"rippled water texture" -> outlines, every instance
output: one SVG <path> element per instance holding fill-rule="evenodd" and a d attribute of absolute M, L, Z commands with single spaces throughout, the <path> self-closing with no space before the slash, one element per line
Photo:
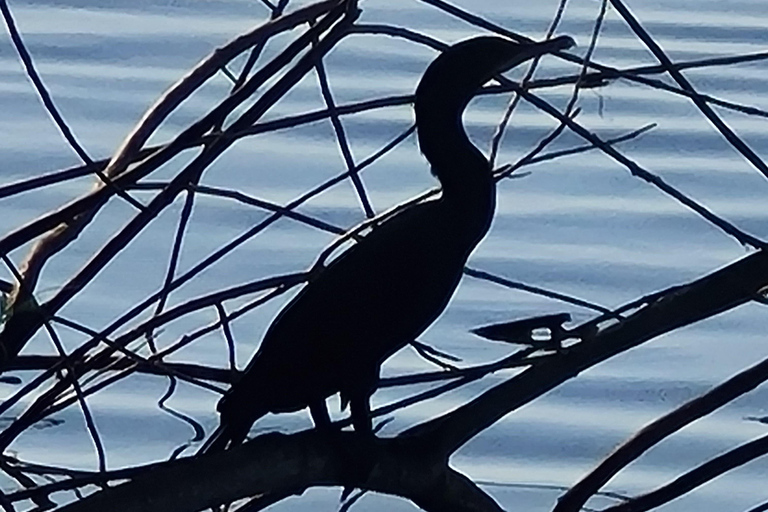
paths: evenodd
<path fill-rule="evenodd" d="M 748 253 L 740 244 L 601 153 L 591 152 L 526 167 L 531 175 L 499 184 L 499 209 L 491 233 L 471 258 L 470 266 L 611 307 L 707 273 Z M 765 356 L 764 308 L 750 305 L 665 336 L 590 370 L 510 416 L 469 443 L 453 458 L 453 466 L 478 480 L 508 510 L 549 510 L 560 491 L 553 486 L 568 486 L 639 427 Z M 211 50 L 266 19 L 266 10 L 255 1 L 177 1 L 99 2 L 11 2 L 18 26 L 62 114 L 92 157 L 107 157 L 159 95 Z M 657 128 L 620 147 L 625 154 L 755 237 L 768 237 L 768 182 L 718 134 L 687 99 L 618 80 L 606 87 L 581 91 L 579 123 L 607 139 L 654 122 Z M 329 121 L 242 140 L 206 172 L 203 183 L 237 189 L 263 199 L 285 202 L 346 169 Z M 766 51 L 768 15 L 763 1 L 632 1 L 630 7 L 675 62 Z M 80 163 L 53 126 L 26 78 L 7 36 L 0 37 L 0 185 Z M 162 459 L 193 434 L 189 427 L 156 407 L 168 381 L 137 375 L 90 399 L 112 468 Z M 656 487 L 715 454 L 766 432 L 765 427 L 744 417 L 766 415 L 766 388 L 760 389 L 666 441 L 610 483 L 610 490 L 631 493 Z M 509 347 L 480 340 L 468 332 L 477 325 L 568 310 L 578 322 L 592 317 L 591 311 L 466 277 L 447 312 L 421 339 L 470 363 L 491 360 L 509 352 Z M 161 285 L 182 201 L 178 201 L 61 313 L 98 330 Z M 344 41 L 325 63 L 338 104 L 411 92 L 434 51 L 385 36 L 355 35 Z M 233 284 L 307 267 L 333 236 L 284 218 L 171 296 L 171 305 Z M 208 254 L 266 217 L 266 212 L 222 199 L 200 198 L 193 216 L 178 272 L 185 272 Z M 412 137 L 362 174 L 376 210 L 381 211 L 435 185 Z M 72 407 L 55 429 L 31 430 L 12 445 L 22 459 L 87 468 L 97 464 L 78 409 Z M 670 511 L 741 511 L 765 500 L 766 462 L 758 460 L 665 507 Z M 699 92 L 768 110 L 768 64 L 760 62 L 684 72 Z M 363 22 L 403 25 L 450 42 L 481 32 L 417 1 L 368 0 L 361 3 Z M 46 268 L 40 288 L 41 299 L 49 298 L 134 212 L 122 202 L 113 201 L 78 241 Z M 344 118 L 356 161 L 366 157 L 411 125 L 412 108 L 403 105 Z M 83 193 L 91 185 L 91 177 L 0 200 L 0 225 L 4 233 Z M 532 38 L 542 38 L 558 3 L 497 1 L 462 2 L 465 8 Z M 610 9 L 593 59 L 618 68 L 651 65 L 657 62 Z M 511 162 L 532 148 L 557 123 L 524 105 L 514 115 L 498 161 Z M 299 210 L 345 228 L 365 218 L 350 183 L 344 181 Z M 384 435 L 446 411 L 510 375 L 498 374 L 478 384 L 396 413 Z M 166 140 L 207 110 L 229 85 L 223 76 L 213 80 L 166 122 L 153 142 Z M 465 119 L 477 146 L 486 148 L 508 98 L 499 96 L 474 100 Z M 276 301 L 234 323 L 239 363 L 244 364 L 282 302 Z M 579 55 L 586 51 L 600 2 L 572 0 L 558 32 L 577 38 Z M 168 405 L 200 420 L 208 429 L 216 425 L 215 395 L 182 385 Z M 310 75 L 266 116 L 270 119 L 323 107 L 314 75 Z M 759 154 L 766 146 L 766 120 L 715 107 L 717 112 Z M 226 365 L 225 341 L 214 333 L 180 354 L 177 360 Z M 337 506 L 338 490 L 319 489 L 277 506 L 274 510 L 328 510 Z M 173 323 L 157 337 L 161 346 L 216 318 L 214 311 Z M 406 349 L 387 363 L 384 374 L 395 375 L 432 368 Z M 294 430 L 310 425 L 307 413 L 261 419 L 256 429 Z M 408 502 L 370 495 L 361 503 L 365 510 L 412 510 Z M 549 57 L 538 77 L 579 71 L 576 67 Z M 572 90 L 563 86 L 541 93 L 563 107 Z M 373 399 L 381 405 L 414 390 L 381 390 Z M 584 143 L 567 132 L 550 149 L 561 149 Z M 24 353 L 54 353 L 42 335 Z M 73 332 L 61 332 L 68 347 L 83 341 Z M 10 255 L 19 264 L 28 247 Z M 17 388 L 0 383 L 3 395 Z"/>

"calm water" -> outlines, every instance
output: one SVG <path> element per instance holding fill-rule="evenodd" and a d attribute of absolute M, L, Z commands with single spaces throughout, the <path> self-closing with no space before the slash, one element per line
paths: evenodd
<path fill-rule="evenodd" d="M 746 254 L 745 248 L 601 154 L 592 152 L 526 168 L 532 175 L 500 184 L 498 213 L 492 231 L 470 260 L 473 267 L 612 307 L 662 288 L 691 280 Z M 637 428 L 765 356 L 763 307 L 751 305 L 669 335 L 597 367 L 505 419 L 464 447 L 452 460 L 455 467 L 481 481 L 507 510 L 549 510 L 560 491 L 547 486 L 569 486 Z M 44 79 L 74 132 L 94 158 L 109 156 L 147 107 L 171 84 L 211 50 L 266 18 L 259 1 L 155 1 L 98 3 L 84 0 L 63 2 L 11 2 L 17 21 Z M 656 121 L 657 129 L 620 147 L 624 153 L 754 236 L 768 238 L 767 181 L 727 145 L 687 100 L 619 81 L 606 88 L 582 91 L 580 123 L 608 138 Z M 328 121 L 299 129 L 246 139 L 224 155 L 206 174 L 203 183 L 237 189 L 264 199 L 284 202 L 345 169 Z M 632 2 L 636 14 L 674 60 L 691 60 L 767 50 L 765 4 L 759 0 L 728 2 L 673 0 Z M 4 35 L 0 40 L 0 185 L 80 163 L 45 114 Z M 167 381 L 137 376 L 90 399 L 113 468 L 165 458 L 193 434 L 189 427 L 156 407 Z M 632 493 L 656 487 L 710 456 L 764 433 L 765 427 L 744 417 L 766 415 L 768 394 L 763 387 L 664 443 L 611 482 L 610 490 Z M 163 277 L 181 202 L 177 202 L 61 313 L 97 330 L 158 287 Z M 421 339 L 473 363 L 501 357 L 509 348 L 479 340 L 467 331 L 481 324 L 568 310 L 580 321 L 592 316 L 589 311 L 466 277 L 448 311 Z M 339 104 L 385 95 L 410 93 L 434 52 L 383 36 L 357 35 L 346 40 L 326 61 L 334 94 Z M 289 220 L 282 220 L 172 295 L 171 305 L 242 281 L 306 268 L 332 236 Z M 199 199 L 181 260 L 181 272 L 267 216 L 265 212 L 217 198 Z M 379 212 L 434 185 L 412 138 L 363 173 L 374 207 Z M 58 415 L 64 425 L 29 432 L 12 446 L 24 460 L 93 468 L 96 461 L 77 409 Z M 666 507 L 667 511 L 740 511 L 765 500 L 765 462 L 757 461 Z M 451 42 L 478 33 L 476 29 L 417 1 L 363 1 L 363 22 L 402 24 Z M 730 101 L 768 109 L 767 63 L 752 63 L 685 73 L 699 90 Z M 48 266 L 39 289 L 42 299 L 50 297 L 133 212 L 114 201 L 75 245 Z M 397 107 L 344 118 L 356 160 L 362 160 L 410 125 L 411 107 Z M 488 19 L 538 39 L 544 33 L 558 2 L 479 1 L 463 3 Z M 81 194 L 92 182 L 87 178 L 0 200 L 3 233 Z M 609 12 L 594 58 L 609 65 L 627 67 L 656 63 L 613 12 Z M 346 228 L 364 218 L 353 189 L 346 181 L 302 207 L 301 211 Z M 515 161 L 555 124 L 525 106 L 515 114 L 499 161 Z M 508 375 L 495 375 L 477 385 L 397 413 L 384 433 L 391 434 L 459 404 Z M 282 302 L 275 301 L 233 324 L 243 365 Z M 472 138 L 485 149 L 507 98 L 476 99 L 466 117 Z M 166 140 L 206 109 L 229 84 L 220 76 L 166 123 L 156 141 Z M 215 395 L 182 385 L 168 405 L 213 427 Z M 599 1 L 573 0 L 559 32 L 573 35 L 586 50 Z M 323 107 L 312 74 L 266 116 L 270 119 Z M 766 121 L 720 109 L 718 113 L 759 153 L 766 145 Z M 224 342 L 218 334 L 206 337 L 176 359 L 225 365 Z M 330 510 L 337 506 L 338 490 L 320 489 L 278 506 L 274 510 Z M 216 318 L 209 312 L 174 323 L 158 335 L 160 345 Z M 385 365 L 387 376 L 431 368 L 407 349 Z M 257 429 L 294 430 L 310 425 L 307 414 L 263 418 Z M 412 510 L 411 504 L 387 497 L 367 496 L 364 510 Z M 571 90 L 562 87 L 545 93 L 549 100 L 564 106 Z M 381 405 L 414 390 L 386 390 L 374 396 Z M 39 338 L 26 353 L 52 353 L 47 341 Z M 577 71 L 550 58 L 546 73 Z M 553 147 L 566 148 L 582 142 L 567 134 Z M 72 347 L 82 339 L 62 329 L 63 340 Z M 27 250 L 11 254 L 18 264 Z"/>

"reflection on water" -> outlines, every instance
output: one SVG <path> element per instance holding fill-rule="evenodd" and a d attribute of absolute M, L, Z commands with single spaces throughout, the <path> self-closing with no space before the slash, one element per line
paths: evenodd
<path fill-rule="evenodd" d="M 600 153 L 589 152 L 529 167 L 530 176 L 501 183 L 495 226 L 472 258 L 471 266 L 611 307 L 701 275 L 746 254 L 743 247 Z M 561 491 L 639 427 L 764 356 L 761 306 L 749 306 L 666 336 L 589 371 L 499 423 L 468 444 L 454 460 L 454 466 L 477 479 L 507 509 L 548 510 Z M 18 25 L 61 111 L 89 152 L 98 158 L 110 154 L 149 105 L 173 82 L 215 47 L 255 24 L 266 15 L 257 2 L 146 2 L 124 2 L 12 2 Z M 756 237 L 768 235 L 764 203 L 768 182 L 737 155 L 687 100 L 619 81 L 607 87 L 582 91 L 580 123 L 608 139 L 655 121 L 656 129 L 620 147 L 625 154 Z M 204 184 L 237 189 L 265 200 L 285 202 L 345 169 L 329 122 L 243 140 L 205 174 Z M 762 2 L 676 2 L 634 2 L 635 13 L 675 61 L 766 51 Z M 90 399 L 113 468 L 163 458 L 193 434 L 188 426 L 156 408 L 167 383 L 161 379 L 138 375 Z M 6 183 L 79 163 L 45 114 L 20 68 L 7 38 L 0 40 L 0 182 Z M 712 455 L 765 432 L 765 425 L 744 418 L 765 415 L 766 393 L 760 389 L 659 446 L 611 483 L 611 490 L 629 494 L 664 482 Z M 501 357 L 509 348 L 479 340 L 467 331 L 486 323 L 568 310 L 581 322 L 590 312 L 466 277 L 447 313 L 421 339 L 473 363 Z M 62 313 L 96 329 L 155 290 L 162 281 L 181 202 L 160 218 Z M 384 36 L 355 35 L 326 61 L 338 104 L 410 92 L 433 52 Z M 284 218 L 170 297 L 172 304 L 246 280 L 306 268 L 332 236 Z M 211 252 L 266 217 L 267 213 L 218 198 L 199 200 L 178 270 L 184 273 Z M 380 211 L 435 185 L 412 138 L 362 174 L 376 209 Z M 79 411 L 71 409 L 51 419 L 56 429 L 32 430 L 12 446 L 23 459 L 93 468 L 95 462 Z M 699 91 L 730 101 L 768 109 L 768 64 L 756 62 L 685 72 Z M 666 510 L 743 510 L 763 499 L 765 463 L 757 461 L 668 506 Z M 450 42 L 479 32 L 417 2 L 363 2 L 363 22 L 404 24 Z M 133 212 L 118 202 L 101 213 L 96 224 L 46 270 L 40 298 L 50 297 Z M 400 106 L 344 118 L 356 160 L 364 159 L 410 125 L 411 108 Z M 83 193 L 91 179 L 81 179 L 0 201 L 0 218 L 5 232 Z M 534 38 L 543 35 L 557 2 L 486 2 L 465 3 L 467 7 Z M 656 63 L 614 13 L 610 13 L 594 59 L 620 68 Z M 301 211 L 338 226 L 349 227 L 364 218 L 352 188 L 345 182 L 301 207 Z M 524 106 L 514 115 L 499 162 L 515 161 L 556 125 Z M 386 434 L 452 408 L 509 375 L 502 374 L 396 414 Z M 507 98 L 485 97 L 474 101 L 465 120 L 473 139 L 485 149 Z M 274 302 L 234 323 L 239 361 L 245 363 L 280 303 Z M 160 129 L 157 143 L 203 113 L 228 85 L 223 77 L 201 91 Z M 213 395 L 182 386 L 168 404 L 212 427 L 216 422 Z M 585 52 L 599 2 L 572 1 L 559 32 L 574 35 Z M 323 107 L 312 75 L 265 116 L 270 119 Z M 766 146 L 764 120 L 718 108 L 726 122 L 758 152 Z M 183 360 L 225 365 L 224 340 L 213 334 L 183 352 Z M 339 492 L 319 488 L 275 508 L 280 510 L 336 507 Z M 408 349 L 393 357 L 383 373 L 393 375 L 430 368 Z M 309 426 L 307 413 L 260 420 L 257 429 L 293 430 Z M 162 345 L 213 319 L 209 316 L 176 322 L 158 335 Z M 373 510 L 412 510 L 412 506 L 398 499 L 368 495 L 363 506 Z M 557 104 L 565 104 L 571 90 L 561 87 L 542 94 Z M 389 403 L 405 391 L 386 389 L 375 395 L 376 404 Z M 544 73 L 576 72 L 576 68 L 549 60 Z M 584 144 L 573 135 L 564 134 L 552 150 Z M 29 346 L 29 353 L 52 353 L 43 337 Z M 70 346 L 81 341 L 74 333 L 61 333 Z M 27 248 L 11 254 L 18 264 Z M 0 383 L 7 394 L 16 388 Z M 503 484 L 536 484 L 524 488 Z"/>

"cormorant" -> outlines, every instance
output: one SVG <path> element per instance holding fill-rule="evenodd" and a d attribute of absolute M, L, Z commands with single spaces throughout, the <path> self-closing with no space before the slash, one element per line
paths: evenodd
<path fill-rule="evenodd" d="M 203 452 L 242 442 L 254 422 L 267 413 L 294 411 L 309 407 L 316 428 L 331 425 L 324 399 L 339 391 L 343 403 L 349 402 L 355 431 L 371 433 L 370 397 L 377 385 L 381 363 L 418 336 L 443 312 L 458 284 L 468 256 L 489 229 L 495 207 L 495 186 L 488 161 L 469 140 L 462 125 L 462 113 L 477 90 L 495 75 L 532 58 L 572 46 L 574 40 L 563 36 L 540 43 L 520 44 L 498 37 L 482 36 L 456 43 L 430 63 L 415 92 L 415 111 L 419 145 L 441 185 L 441 196 L 400 212 L 378 226 L 328 265 L 315 280 L 311 280 L 274 320 L 240 381 L 217 403 L 222 424 L 203 447 Z"/>

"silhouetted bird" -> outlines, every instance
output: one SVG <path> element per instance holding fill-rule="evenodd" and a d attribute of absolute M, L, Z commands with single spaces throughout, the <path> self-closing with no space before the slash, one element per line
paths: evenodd
<path fill-rule="evenodd" d="M 390 356 L 420 335 L 444 310 L 458 284 L 468 256 L 489 229 L 495 207 L 495 185 L 487 160 L 469 140 L 462 126 L 462 112 L 478 89 L 495 75 L 536 56 L 570 47 L 574 42 L 566 36 L 535 44 L 518 44 L 502 38 L 483 36 L 456 43 L 430 63 L 418 86 L 415 98 L 415 112 L 420 148 L 442 186 L 442 196 L 396 214 L 334 260 L 291 301 L 274 320 L 243 376 L 218 403 L 222 423 L 203 448 L 203 452 L 242 442 L 253 423 L 267 413 L 295 411 L 308 406 L 317 428 L 331 424 L 324 399 L 339 391 L 343 403 L 349 402 L 355 431 L 371 432 L 369 399 L 378 382 L 380 366 Z"/>

